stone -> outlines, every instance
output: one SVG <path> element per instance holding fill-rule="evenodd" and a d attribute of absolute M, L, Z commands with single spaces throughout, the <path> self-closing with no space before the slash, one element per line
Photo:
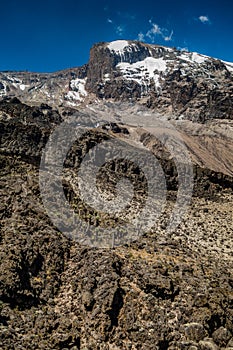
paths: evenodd
<path fill-rule="evenodd" d="M 208 296 L 204 294 L 198 294 L 195 299 L 194 301 L 194 305 L 198 307 L 202 307 L 206 305 L 208 298 Z"/>
<path fill-rule="evenodd" d="M 212 339 L 207 339 L 209 340 L 205 339 L 207 340 L 203 340 L 199 342 L 199 346 L 200 350 L 219 350 L 219 347 L 214 343 Z"/>
<path fill-rule="evenodd" d="M 180 127 L 185 142 L 189 142 L 194 174 L 194 194 L 185 217 L 173 233 L 166 229 L 176 203 L 178 183 L 176 165 L 167 149 L 153 138 L 149 131 L 133 124 L 135 113 L 143 117 L 149 113 L 145 105 L 128 102 L 127 98 L 140 98 L 142 92 L 137 83 L 127 83 L 113 65 L 120 59 L 108 52 L 106 67 L 100 66 L 101 58 L 104 53 L 100 50 L 96 67 L 93 56 L 92 67 L 59 72 L 52 75 L 53 85 L 49 75 L 32 74 L 30 84 L 41 84 L 46 92 L 56 92 L 57 87 L 63 89 L 68 87 L 70 80 L 77 77 L 86 78 L 88 69 L 92 69 L 88 86 L 107 98 L 113 94 L 115 101 L 96 101 L 95 94 L 91 95 L 93 105 L 101 111 L 91 112 L 85 107 L 69 108 L 59 105 L 59 110 L 41 103 L 39 90 L 33 89 L 37 99 L 27 104 L 25 99 L 30 97 L 30 91 L 21 95 L 22 102 L 7 98 L 0 101 L 0 246 L 0 328 L 1 348 L 6 350 L 17 349 L 103 349 L 150 349 L 217 350 L 228 338 L 228 331 L 233 335 L 232 310 L 232 222 L 233 208 L 231 164 L 232 164 L 231 109 L 229 103 L 229 117 L 221 121 L 208 119 L 211 108 L 217 108 L 213 115 L 225 117 L 226 105 L 222 104 L 224 96 L 218 93 L 207 105 L 205 99 L 210 92 L 206 86 L 206 97 L 201 80 L 199 86 L 194 79 L 185 81 L 180 71 L 175 72 L 165 83 L 167 87 L 163 93 L 161 106 L 166 112 L 172 100 L 176 117 L 187 102 L 184 118 L 193 118 L 203 124 L 177 120 L 173 125 Z M 64 221 L 65 233 L 60 232 L 50 219 L 40 196 L 39 167 L 42 153 L 51 132 L 66 118 L 75 113 L 76 122 L 89 122 L 93 118 L 104 118 L 111 110 L 118 121 L 112 124 L 106 121 L 107 128 L 92 127 L 71 148 L 64 163 L 63 190 L 69 204 L 81 218 L 85 228 L 77 226 L 76 231 L 96 240 L 104 232 L 109 239 L 107 228 L 122 226 L 143 211 L 143 206 L 147 202 L 150 211 L 150 197 L 146 196 L 147 183 L 142 170 L 127 162 L 110 162 L 99 171 L 97 183 L 103 195 L 115 195 L 118 181 L 115 170 L 120 168 L 119 178 L 126 177 L 134 182 L 134 197 L 129 204 L 129 213 L 125 220 L 125 210 L 116 217 L 94 210 L 95 198 L 91 197 L 90 205 L 86 205 L 79 195 L 76 177 L 78 168 L 86 154 L 99 143 L 111 137 L 135 145 L 136 150 L 146 147 L 158 158 L 166 178 L 166 203 L 160 220 L 151 230 L 140 235 L 140 226 L 131 228 L 134 239 L 112 249 L 91 247 L 69 237 L 69 221 Z M 97 80 L 101 78 L 101 69 L 106 68 L 112 62 L 113 66 L 110 79 L 117 79 L 107 87 Z M 218 72 L 223 85 L 227 81 L 223 65 L 210 61 L 210 71 Z M 127 53 L 127 59 L 141 59 L 149 53 L 144 43 L 134 57 Z M 165 54 L 165 49 L 155 45 L 153 56 L 162 58 Z M 132 125 L 120 124 L 123 112 L 132 117 Z M 101 229 L 93 238 L 88 229 L 92 224 Z M 151 108 L 157 103 L 158 95 L 152 95 Z M 16 73 L 8 72 L 10 76 L 20 74 L 24 80 L 28 72 Z M 229 339 L 224 348 L 233 348 L 233 340 Z M 171 96 L 166 96 L 168 104 L 164 104 L 165 95 L 171 92 Z M 102 84 L 101 90 L 93 85 L 97 83 Z M 213 335 L 213 339 L 205 338 L 207 334 Z M 152 85 L 152 92 L 157 93 Z"/>
<path fill-rule="evenodd" d="M 93 299 L 93 295 L 88 291 L 85 291 L 82 295 L 82 301 L 84 305 L 87 309 L 90 309 L 91 308 L 94 301 Z"/>
<path fill-rule="evenodd" d="M 226 346 L 229 341 L 231 337 L 231 334 L 228 329 L 227 329 L 223 327 L 219 327 L 212 335 L 212 337 L 215 343 L 222 347 Z"/>
<path fill-rule="evenodd" d="M 206 336 L 206 333 L 202 324 L 193 322 L 193 323 L 184 324 L 183 326 L 184 328 L 184 332 L 187 339 L 194 341 L 198 341 L 202 339 Z"/>

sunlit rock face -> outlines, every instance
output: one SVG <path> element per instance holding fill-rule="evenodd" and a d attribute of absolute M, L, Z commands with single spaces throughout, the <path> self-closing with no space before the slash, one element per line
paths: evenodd
<path fill-rule="evenodd" d="M 90 58 L 88 64 L 81 67 L 48 74 L 23 72 L 0 72 L 0 97 L 9 96 L 16 96 L 27 102 L 45 102 L 51 105 L 70 106 L 77 108 L 81 105 L 100 100 L 108 100 L 138 102 L 149 108 L 178 119 L 187 119 L 202 122 L 211 119 L 233 119 L 233 63 L 226 62 L 193 52 L 182 51 L 172 48 L 155 45 L 151 45 L 135 41 L 118 40 L 110 43 L 100 43 L 93 46 L 90 52 Z"/>
<path fill-rule="evenodd" d="M 94 46 L 91 50 L 89 65 L 87 76 L 87 89 L 95 93 L 99 98 L 121 100 L 140 101 L 150 108 L 154 108 L 164 113 L 169 113 L 174 116 L 175 115 L 181 119 L 188 119 L 200 121 L 204 121 L 210 118 L 233 118 L 233 104 L 232 100 L 233 86 L 232 74 L 233 68 L 233 64 L 224 62 L 198 53 L 180 51 L 175 49 L 137 42 L 123 41 L 124 40 L 110 43 L 101 43 Z"/>
<path fill-rule="evenodd" d="M 179 51 L 175 49 L 129 41 L 96 44 L 91 50 L 89 63 L 81 67 L 53 73 L 0 72 L 0 295 L 0 349 L 33 349 L 114 350 L 141 349 L 174 350 L 233 349 L 233 273 L 233 221 L 233 141 L 232 98 L 232 64 L 194 53 Z M 80 169 L 87 155 L 98 156 L 98 145 L 105 145 L 105 155 L 115 155 L 101 167 L 94 178 L 97 190 L 109 205 L 120 194 L 128 195 L 133 187 L 132 198 L 118 216 L 96 206 L 98 196 L 90 191 L 87 199 L 79 190 L 88 189 L 95 172 L 90 171 L 81 176 Z M 187 149 L 190 156 L 190 166 L 193 170 L 193 188 L 188 209 L 178 226 L 172 232 L 167 229 L 167 225 L 174 212 L 181 182 L 179 166 L 184 163 L 183 153 L 178 152 L 180 141 Z M 166 187 L 164 194 L 166 205 L 157 222 L 153 216 L 155 212 L 150 205 L 161 199 L 160 185 L 157 172 L 153 172 L 152 185 L 158 183 L 154 198 L 148 190 L 147 169 L 152 166 L 148 153 L 159 162 Z M 51 211 L 57 218 L 64 217 L 63 209 L 55 205 L 61 194 L 65 196 L 66 206 L 79 217 L 82 225 L 75 225 L 75 236 L 66 215 L 60 232 L 51 218 Z M 62 177 L 58 180 L 59 166 L 53 159 L 69 140 L 69 127 L 82 130 L 70 147 L 62 165 Z M 140 225 L 133 226 L 126 232 L 121 230 L 122 224 L 130 222 L 143 211 L 148 203 L 142 220 L 149 220 L 155 225 L 143 232 Z M 47 166 L 43 166 L 44 152 L 52 133 L 55 147 L 49 156 Z M 181 136 L 169 146 L 169 136 L 174 135 L 174 130 Z M 125 232 L 132 238 L 116 245 L 118 236 L 125 238 Z M 120 228 L 115 236 L 109 235 L 108 228 Z M 43 200 L 46 196 L 52 206 L 47 211 Z M 130 151 L 130 158 L 122 159 L 123 149 Z M 61 138 L 53 135 L 57 127 L 62 129 Z M 146 160 L 145 166 L 137 165 L 135 160 Z M 118 147 L 113 147 L 109 140 L 117 141 Z M 48 181 L 40 181 L 46 171 Z M 184 195 L 178 207 L 183 210 Z M 90 235 L 90 227 L 96 229 L 96 234 Z"/>

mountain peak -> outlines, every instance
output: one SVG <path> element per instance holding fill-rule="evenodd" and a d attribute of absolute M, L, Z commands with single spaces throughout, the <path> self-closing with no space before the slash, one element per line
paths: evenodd
<path fill-rule="evenodd" d="M 111 42 L 108 45 L 108 47 L 110 51 L 119 52 L 121 53 L 125 51 L 124 50 L 130 46 L 129 41 L 123 40 L 119 40 Z"/>
<path fill-rule="evenodd" d="M 211 118 L 233 117 L 233 106 L 232 99 L 233 85 L 232 64 L 201 54 L 158 45 L 151 45 L 137 41 L 123 40 L 118 40 L 108 43 L 99 43 L 91 49 L 86 88 L 101 99 L 140 101 L 150 108 L 154 108 L 162 113 L 168 114 L 182 118 L 202 121 Z"/>
<path fill-rule="evenodd" d="M 118 41 L 96 43 L 91 49 L 89 63 L 82 67 L 58 72 L 51 74 L 44 74 L 8 72 L 0 72 L 0 96 L 19 97 L 22 101 L 35 103 L 40 101 L 50 104 L 77 107 L 94 99 L 98 100 L 129 101 L 142 104 L 159 112 L 175 118 L 203 121 L 214 118 L 233 118 L 233 104 L 232 100 L 233 90 L 233 63 L 226 62 L 198 53 L 179 50 L 175 48 L 129 40 L 116 40 Z"/>

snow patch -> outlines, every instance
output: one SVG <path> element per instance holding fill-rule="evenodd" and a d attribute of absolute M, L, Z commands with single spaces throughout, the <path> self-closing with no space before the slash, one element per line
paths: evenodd
<path fill-rule="evenodd" d="M 193 52 L 192 55 L 192 61 L 193 61 L 200 64 L 204 63 L 208 58 L 208 56 L 202 55 L 195 52 Z"/>
<path fill-rule="evenodd" d="M 80 94 L 78 92 L 74 91 L 69 91 L 66 96 L 66 98 L 69 100 L 73 100 L 71 101 L 75 100 L 79 100 L 78 101 L 82 100 L 82 98 L 80 98 Z"/>
<path fill-rule="evenodd" d="M 26 88 L 26 85 L 22 84 L 20 84 L 19 87 L 23 92 Z"/>
<path fill-rule="evenodd" d="M 140 71 L 145 73 L 143 74 L 145 75 L 149 75 L 150 78 L 154 77 L 154 71 L 157 70 L 160 72 L 165 72 L 167 67 L 166 62 L 163 58 L 158 58 L 148 57 L 142 61 L 138 61 L 138 62 L 132 64 L 125 62 L 120 63 L 116 66 L 124 73 L 122 74 L 128 74 L 129 71 L 136 72 Z"/>
<path fill-rule="evenodd" d="M 104 76 L 104 80 L 106 81 L 110 81 L 111 79 L 110 78 L 110 74 L 108 73 L 107 72 Z"/>
<path fill-rule="evenodd" d="M 118 53 L 121 53 L 121 55 L 124 51 L 125 47 L 129 46 L 129 45 L 128 41 L 124 40 L 116 40 L 118 41 L 114 41 L 109 44 L 108 43 L 108 47 L 110 51 L 114 51 Z"/>
<path fill-rule="evenodd" d="M 0 92 L 0 96 L 5 96 L 6 94 L 6 85 L 2 82 L 0 81 L 3 86 L 3 90 L 1 87 Z"/>
<path fill-rule="evenodd" d="M 231 72 L 233 72 L 233 63 L 232 62 L 222 61 L 225 65 L 227 69 Z"/>
<path fill-rule="evenodd" d="M 146 92 L 151 79 L 153 79 L 155 84 L 156 88 L 160 87 L 159 79 L 160 77 L 160 73 L 166 71 L 167 67 L 166 61 L 162 58 L 148 57 L 142 61 L 140 61 L 131 64 L 126 62 L 119 63 L 117 66 L 121 71 L 125 79 L 135 81 L 142 86 L 143 90 Z"/>
<path fill-rule="evenodd" d="M 5 78 L 6 76 L 6 78 L 14 88 L 19 89 L 22 91 L 23 91 L 30 85 L 25 85 L 22 80 L 17 78 L 13 76 L 6 75 Z"/>
<path fill-rule="evenodd" d="M 86 79 L 81 79 L 77 78 L 70 81 L 70 86 L 71 90 L 67 93 L 65 97 L 67 100 L 74 101 L 83 101 L 86 96 L 87 96 L 87 92 L 85 89 Z"/>
<path fill-rule="evenodd" d="M 200 64 L 204 63 L 205 61 L 209 59 L 209 57 L 204 55 L 199 54 L 195 52 L 190 53 L 186 52 L 188 53 L 182 53 L 179 57 L 182 59 L 191 63 L 195 63 Z"/>

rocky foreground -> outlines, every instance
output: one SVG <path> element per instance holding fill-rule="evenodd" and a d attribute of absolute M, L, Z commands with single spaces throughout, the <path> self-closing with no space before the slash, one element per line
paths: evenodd
<path fill-rule="evenodd" d="M 157 225 L 151 230 L 134 241 L 109 249 L 91 248 L 62 234 L 52 223 L 45 210 L 40 195 L 38 170 L 42 151 L 52 130 L 67 116 L 67 111 L 62 113 L 44 104 L 38 107 L 31 107 L 15 99 L 0 102 L 1 167 L 0 190 L 0 240 L 1 246 L 0 257 L 0 349 L 77 349 L 88 350 L 144 349 L 233 350 L 233 204 L 231 159 L 232 155 L 232 138 L 230 120 L 216 121 L 212 124 L 191 126 L 187 123 L 176 125 L 181 131 L 187 146 L 191 149 L 195 177 L 194 194 L 187 215 L 174 232 L 168 233 L 166 229 L 166 221 L 172 210 L 176 196 L 176 172 L 173 164 L 145 129 L 132 125 L 112 124 L 107 128 L 93 129 L 91 135 L 92 141 L 84 139 L 72 149 L 65 166 L 67 170 L 82 160 L 84 149 L 88 150 L 99 137 L 123 138 L 127 142 L 139 142 L 147 146 L 156 154 L 160 154 L 168 188 L 166 209 Z M 115 218 L 97 217 L 89 207 L 81 208 L 79 199 L 74 198 L 68 177 L 63 187 L 72 207 L 78 208 L 83 220 L 97 226 L 113 224 Z M 90 118 L 97 113 L 90 110 L 80 111 L 80 118 Z M 124 113 L 118 105 L 110 110 L 120 118 Z M 97 111 L 102 115 L 107 107 L 103 106 Z M 108 188 L 109 184 L 102 178 L 102 185 Z"/>

